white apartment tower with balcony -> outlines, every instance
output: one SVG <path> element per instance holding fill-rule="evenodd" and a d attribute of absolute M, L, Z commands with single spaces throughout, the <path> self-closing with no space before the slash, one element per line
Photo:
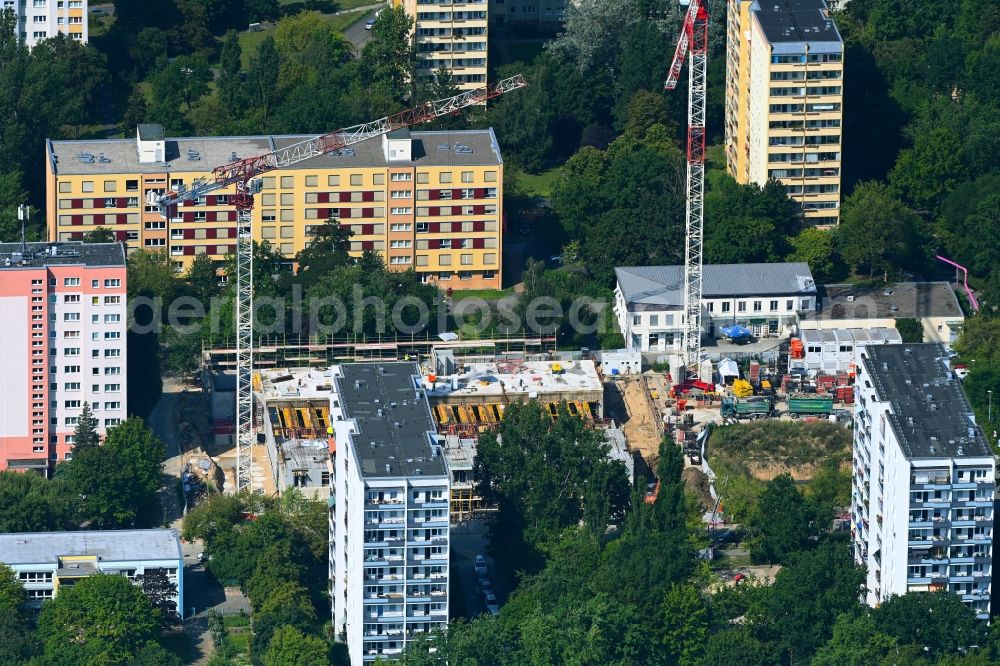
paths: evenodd
<path fill-rule="evenodd" d="M 17 32 L 29 47 L 33 47 L 41 40 L 63 34 L 68 35 L 70 39 L 84 43 L 88 42 L 88 0 L 0 0 L 0 11 L 13 10 L 17 21 Z"/>
<path fill-rule="evenodd" d="M 485 0 L 391 0 L 391 6 L 402 6 L 414 22 L 414 40 L 418 55 L 416 75 L 419 80 L 426 81 L 433 79 L 440 69 L 450 72 L 454 85 L 459 91 L 472 90 L 486 86 L 487 80 L 487 48 L 489 3 Z"/>
<path fill-rule="evenodd" d="M 333 626 L 339 638 L 347 643 L 352 665 L 398 659 L 407 643 L 418 635 L 446 626 L 448 617 L 450 483 L 441 440 L 437 434 L 416 363 L 356 363 L 333 366 L 330 412 L 336 451 L 330 502 L 330 570 Z"/>
<path fill-rule="evenodd" d="M 858 350 L 853 455 L 852 518 L 853 549 L 856 561 L 867 568 L 866 602 L 873 607 L 893 596 L 914 592 L 946 590 L 958 596 L 983 619 L 990 617 L 993 544 L 993 518 L 996 460 L 975 418 L 959 380 L 952 373 L 945 350 L 940 344 L 869 345 Z"/>

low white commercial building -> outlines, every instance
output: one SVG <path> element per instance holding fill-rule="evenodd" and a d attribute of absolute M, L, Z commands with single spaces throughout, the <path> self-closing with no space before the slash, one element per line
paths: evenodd
<path fill-rule="evenodd" d="M 957 595 L 984 620 L 990 616 L 996 461 L 960 384 L 950 369 L 945 349 L 940 344 L 870 345 L 858 349 L 853 440 L 852 537 L 855 561 L 867 568 L 866 602 L 874 607 L 893 596 L 913 592 L 945 590 Z"/>
<path fill-rule="evenodd" d="M 445 627 L 448 622 L 450 481 L 443 451 L 444 437 L 438 437 L 416 363 L 399 362 L 391 363 L 354 363 L 333 366 L 330 411 L 336 450 L 333 491 L 330 497 L 330 576 L 334 632 L 345 637 L 352 665 L 399 658 L 408 642 L 425 632 Z"/>
<path fill-rule="evenodd" d="M 964 314 L 952 285 L 946 282 L 905 282 L 873 287 L 863 287 L 847 284 L 825 285 L 820 292 L 819 309 L 810 316 L 803 317 L 800 323 L 801 329 L 884 328 L 895 328 L 898 319 L 916 319 L 923 328 L 923 342 L 936 342 L 950 344 L 956 341 L 964 324 Z"/>
<path fill-rule="evenodd" d="M 855 367 L 857 350 L 867 345 L 880 344 L 897 344 L 902 342 L 901 334 L 894 328 L 886 328 L 879 327 L 868 329 L 841 329 L 803 330 L 799 337 L 802 343 L 802 354 L 800 359 L 793 348 L 789 362 L 789 369 L 804 369 L 810 376 L 818 373 L 829 374 L 852 371 Z"/>
<path fill-rule="evenodd" d="M 704 336 L 722 337 L 722 327 L 737 325 L 747 327 L 755 337 L 786 337 L 795 332 L 800 318 L 811 316 L 815 312 L 817 289 L 808 265 L 801 263 L 726 264 L 704 266 L 702 293 L 702 326 Z M 680 350 L 682 344 L 684 309 L 684 266 L 616 267 L 617 282 L 614 309 L 618 324 L 628 349 L 657 352 Z"/>
<path fill-rule="evenodd" d="M 12 568 L 25 589 L 29 606 L 38 608 L 44 600 L 51 599 L 64 589 L 95 573 L 122 575 L 134 582 L 154 569 L 163 570 L 169 580 L 176 585 L 175 609 L 183 609 L 183 554 L 177 531 L 172 529 L 142 529 L 138 530 L 115 530 L 0 534 L 0 562 Z"/>

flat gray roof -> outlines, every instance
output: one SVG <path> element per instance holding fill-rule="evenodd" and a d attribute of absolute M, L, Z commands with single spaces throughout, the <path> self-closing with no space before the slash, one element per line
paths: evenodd
<path fill-rule="evenodd" d="M 442 452 L 434 454 L 430 438 L 436 431 L 425 393 L 419 383 L 419 370 L 416 364 L 411 362 L 353 363 L 339 365 L 341 377 L 334 371 L 334 392 L 339 398 L 345 419 L 356 419 L 359 431 L 352 436 L 352 442 L 364 476 L 373 478 L 445 476 L 446 470 Z"/>
<path fill-rule="evenodd" d="M 143 529 L 139 530 L 114 530 L 0 534 L 0 562 L 11 565 L 20 564 L 57 564 L 60 557 L 88 555 L 97 556 L 100 561 L 132 561 L 182 559 L 182 551 L 177 531 L 172 529 Z"/>
<path fill-rule="evenodd" d="M 821 290 L 820 307 L 815 318 L 832 320 L 876 318 L 887 319 L 937 317 L 965 318 L 953 287 L 948 282 L 905 282 L 875 287 L 863 287 L 847 284 L 825 285 Z"/>
<path fill-rule="evenodd" d="M 803 262 L 791 263 L 723 264 L 703 266 L 703 299 L 713 298 L 767 296 L 813 295 L 817 291 L 808 265 Z M 662 309 L 683 307 L 683 290 L 684 268 L 679 266 L 666 266 L 619 267 L 615 269 L 617 280 L 627 304 L 641 306 L 635 309 Z"/>
<path fill-rule="evenodd" d="M 21 253 L 21 243 L 0 243 L 0 270 L 15 270 L 19 268 L 35 268 L 58 265 L 82 265 L 98 267 L 125 266 L 125 252 L 122 243 L 85 243 L 78 241 L 74 242 L 35 242 L 25 244 L 28 252 L 27 263 L 23 263 L 25 258 Z M 9 259 L 11 265 L 6 265 Z"/>
<path fill-rule="evenodd" d="M 842 44 L 842 39 L 835 23 L 829 16 L 828 4 L 823 0 L 757 0 L 752 7 L 754 16 L 768 40 L 772 44 L 793 43 L 797 42 L 815 44 Z"/>
<path fill-rule="evenodd" d="M 48 141 L 54 172 L 65 175 L 105 175 L 125 173 L 206 172 L 236 159 L 260 155 L 311 138 L 316 135 L 262 135 L 235 137 L 194 137 L 166 138 L 166 163 L 139 163 L 136 139 L 56 140 Z M 500 150 L 492 128 L 480 130 L 437 131 L 412 131 L 412 162 L 385 161 L 380 136 L 356 144 L 340 154 L 333 153 L 312 158 L 287 168 L 340 168 L 386 166 L 485 166 L 502 164 Z"/>
<path fill-rule="evenodd" d="M 975 424 L 974 415 L 961 383 L 950 369 L 948 357 L 942 344 L 896 344 L 867 346 L 863 358 L 865 370 L 870 374 L 879 399 L 891 403 L 892 413 L 888 418 L 907 459 L 990 457 L 992 453 L 979 426 Z"/>

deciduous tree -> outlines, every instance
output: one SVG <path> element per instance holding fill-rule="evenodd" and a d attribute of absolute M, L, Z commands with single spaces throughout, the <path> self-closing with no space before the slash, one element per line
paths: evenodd
<path fill-rule="evenodd" d="M 148 643 L 156 638 L 161 626 L 161 619 L 141 590 L 124 576 L 96 574 L 81 580 L 71 587 L 63 587 L 55 598 L 43 606 L 38 622 L 38 634 L 44 646 L 44 662 L 58 666 L 77 666 L 81 664 L 107 664 L 115 666 L 128 664 Z"/>

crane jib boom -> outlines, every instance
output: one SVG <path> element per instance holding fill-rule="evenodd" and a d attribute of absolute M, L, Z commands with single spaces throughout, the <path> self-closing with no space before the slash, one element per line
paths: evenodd
<path fill-rule="evenodd" d="M 369 122 L 341 129 L 296 143 L 265 154 L 238 159 L 213 169 L 211 178 L 197 181 L 190 187 L 151 196 L 151 203 L 163 208 L 194 199 L 214 191 L 236 185 L 238 190 L 231 200 L 236 209 L 250 209 L 253 200 L 246 184 L 255 177 L 276 169 L 285 168 L 320 155 L 327 154 L 391 132 L 398 129 L 424 123 L 443 116 L 455 114 L 468 107 L 481 104 L 489 100 L 527 85 L 523 75 L 516 75 L 487 87 L 467 91 L 455 96 L 425 103 L 413 108 Z"/>

